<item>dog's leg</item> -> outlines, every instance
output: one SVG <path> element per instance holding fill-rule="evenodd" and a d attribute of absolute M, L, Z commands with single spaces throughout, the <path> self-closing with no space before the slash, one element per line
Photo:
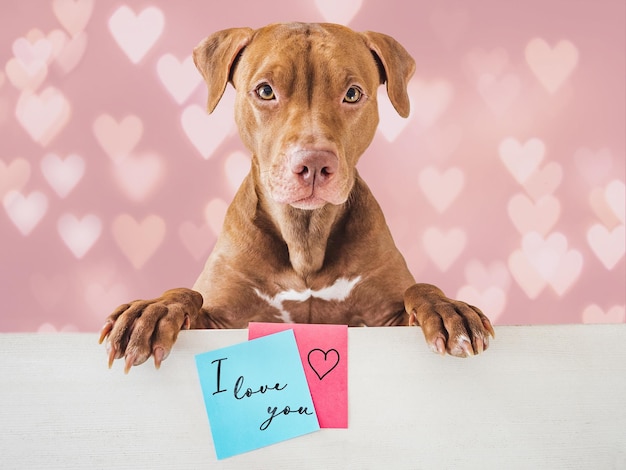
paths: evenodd
<path fill-rule="evenodd" d="M 435 286 L 427 284 L 415 284 L 406 290 L 404 297 L 406 311 L 409 315 L 409 325 L 416 324 L 421 326 L 427 342 L 432 350 L 443 355 L 447 352 L 453 356 L 462 357 L 471 356 L 481 353 L 489 347 L 489 336 L 494 337 L 495 333 L 489 320 L 478 308 L 459 301 L 447 298 L 443 292 Z"/>
<path fill-rule="evenodd" d="M 168 355 L 181 329 L 200 328 L 209 326 L 201 324 L 206 316 L 202 314 L 203 297 L 198 292 L 184 288 L 167 290 L 161 297 L 150 300 L 140 300 L 119 306 L 115 312 L 108 317 L 101 331 L 100 344 L 106 339 L 110 367 L 115 359 L 125 357 L 125 372 L 127 373 L 133 365 L 138 365 L 144 362 L 152 355 L 154 359 L 155 366 L 159 368 L 162 362 Z"/>

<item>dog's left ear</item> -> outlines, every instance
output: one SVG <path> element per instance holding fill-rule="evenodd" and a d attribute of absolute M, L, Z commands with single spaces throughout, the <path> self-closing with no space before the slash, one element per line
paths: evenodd
<path fill-rule="evenodd" d="M 362 33 L 366 40 L 367 45 L 378 58 L 382 67 L 384 74 L 381 78 L 381 83 L 386 83 L 387 93 L 394 107 L 401 117 L 408 117 L 410 110 L 410 103 L 407 91 L 407 86 L 408 82 L 415 70 L 415 61 L 404 48 L 393 38 L 384 34 L 369 31 Z"/>
<path fill-rule="evenodd" d="M 230 77 L 232 67 L 241 51 L 251 40 L 254 30 L 250 28 L 233 28 L 213 33 L 197 45 L 193 51 L 193 59 L 196 66 L 206 81 L 208 88 L 208 96 L 207 109 L 210 114 L 217 105 L 223 94 Z"/>

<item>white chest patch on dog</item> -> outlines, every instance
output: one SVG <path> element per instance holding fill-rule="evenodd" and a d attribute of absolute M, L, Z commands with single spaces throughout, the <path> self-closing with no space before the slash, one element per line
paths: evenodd
<path fill-rule="evenodd" d="M 306 301 L 313 297 L 327 301 L 343 301 L 348 298 L 353 289 L 361 281 L 361 275 L 352 279 L 342 278 L 337 279 L 332 285 L 318 290 L 308 289 L 301 291 L 297 291 L 292 289 L 280 292 L 271 297 L 256 289 L 255 290 L 256 295 L 265 301 L 279 311 L 279 316 L 284 323 L 294 323 L 289 312 L 283 308 L 283 302 L 288 301 Z"/>

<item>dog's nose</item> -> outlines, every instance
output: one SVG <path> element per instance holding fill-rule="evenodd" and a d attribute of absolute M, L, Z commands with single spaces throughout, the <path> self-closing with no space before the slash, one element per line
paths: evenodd
<path fill-rule="evenodd" d="M 315 150 L 302 150 L 294 153 L 291 158 L 291 171 L 304 183 L 308 185 L 317 184 L 322 184 L 329 180 L 336 173 L 338 166 L 338 160 L 335 154 L 329 151 Z"/>

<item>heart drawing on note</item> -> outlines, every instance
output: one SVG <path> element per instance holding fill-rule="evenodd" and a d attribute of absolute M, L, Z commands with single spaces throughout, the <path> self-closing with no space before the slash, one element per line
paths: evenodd
<path fill-rule="evenodd" d="M 317 348 L 311 350 L 308 354 L 307 359 L 310 366 L 320 380 L 323 380 L 325 376 L 329 374 L 339 364 L 340 356 L 336 349 L 332 348 L 326 351 Z"/>

